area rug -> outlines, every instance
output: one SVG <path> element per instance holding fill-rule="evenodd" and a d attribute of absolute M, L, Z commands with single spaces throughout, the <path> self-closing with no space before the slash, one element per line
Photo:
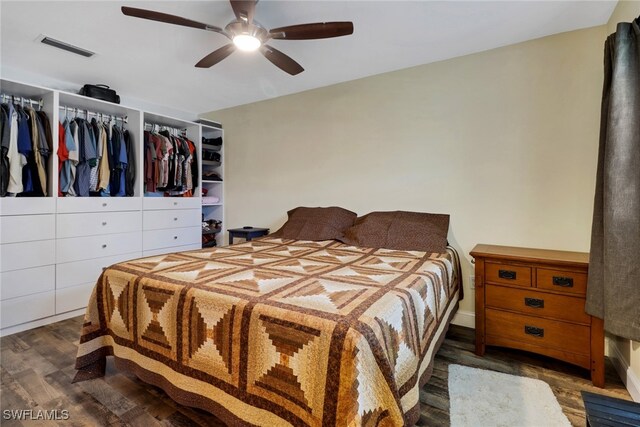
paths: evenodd
<path fill-rule="evenodd" d="M 450 401 L 451 427 L 481 426 L 486 427 L 502 426 L 509 427 L 571 426 L 548 384 L 540 380 L 517 376 L 486 370 L 451 364 L 449 368 L 448 385 Z"/>

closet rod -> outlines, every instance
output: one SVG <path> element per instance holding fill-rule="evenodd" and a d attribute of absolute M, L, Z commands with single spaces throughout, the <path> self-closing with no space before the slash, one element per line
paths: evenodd
<path fill-rule="evenodd" d="M 159 130 L 165 129 L 174 131 L 179 135 L 186 135 L 187 130 L 185 129 L 187 128 L 178 128 L 164 125 L 156 124 L 145 122 L 144 126 L 147 127 L 151 127 L 152 132 L 156 129 L 161 129 Z"/>
<path fill-rule="evenodd" d="M 65 111 L 65 115 L 70 111 L 76 115 L 81 114 L 85 114 L 85 118 L 88 119 L 90 115 L 92 115 L 98 118 L 112 120 L 116 121 L 120 120 L 124 123 L 128 123 L 128 116 L 119 117 L 114 115 L 91 111 L 86 109 L 82 109 L 64 106 L 60 105 L 59 108 L 60 110 Z"/>
<path fill-rule="evenodd" d="M 6 94 L 0 94 L 0 96 L 4 102 L 10 102 L 14 104 L 19 103 L 23 106 L 26 102 L 30 105 L 36 104 L 39 106 L 39 110 L 43 108 L 43 103 L 44 103 L 42 99 L 37 100 L 33 99 Z"/>

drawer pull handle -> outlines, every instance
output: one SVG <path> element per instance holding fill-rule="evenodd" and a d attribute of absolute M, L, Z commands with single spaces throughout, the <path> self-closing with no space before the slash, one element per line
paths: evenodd
<path fill-rule="evenodd" d="M 178 238 L 178 236 L 174 236 L 174 239 L 177 240 Z"/>
<path fill-rule="evenodd" d="M 175 216 L 173 220 L 176 221 L 179 219 L 176 217 Z"/>
<path fill-rule="evenodd" d="M 106 220 L 105 222 L 104 220 L 102 223 L 103 226 L 106 226 L 107 224 Z"/>
<path fill-rule="evenodd" d="M 107 248 L 107 244 L 102 244 L 102 248 Z"/>
<path fill-rule="evenodd" d="M 517 275 L 515 271 L 507 270 L 499 270 L 498 273 L 499 278 L 510 280 L 515 280 Z"/>
<path fill-rule="evenodd" d="M 173 205 L 176 206 L 179 204 L 176 202 L 174 202 Z"/>
<path fill-rule="evenodd" d="M 107 203 L 102 203 L 102 206 L 105 207 L 107 206 Z"/>
<path fill-rule="evenodd" d="M 544 308 L 544 300 L 540 299 L 524 297 L 524 304 L 529 307 L 536 308 Z"/>
<path fill-rule="evenodd" d="M 529 326 L 525 325 L 524 330 L 525 334 L 526 334 L 542 338 L 543 336 L 544 338 L 544 330 L 545 329 L 532 326 Z"/>
<path fill-rule="evenodd" d="M 573 278 L 569 277 L 553 276 L 553 284 L 557 286 L 564 287 L 573 287 Z"/>

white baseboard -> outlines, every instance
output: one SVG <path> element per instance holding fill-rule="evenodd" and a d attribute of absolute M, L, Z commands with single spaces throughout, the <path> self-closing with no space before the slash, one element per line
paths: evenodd
<path fill-rule="evenodd" d="M 0 332 L 0 337 L 9 335 L 42 326 L 53 323 L 84 314 L 86 310 L 84 308 L 75 310 L 41 319 L 17 325 L 1 329 Z"/>
<path fill-rule="evenodd" d="M 609 357 L 632 398 L 636 402 L 640 402 L 640 378 L 631 369 L 620 352 L 614 339 L 607 339 L 608 343 L 607 348 L 609 349 L 608 354 Z"/>
<path fill-rule="evenodd" d="M 458 310 L 453 319 L 452 318 L 452 323 L 456 325 L 462 326 L 475 329 L 475 313 L 470 311 Z"/>

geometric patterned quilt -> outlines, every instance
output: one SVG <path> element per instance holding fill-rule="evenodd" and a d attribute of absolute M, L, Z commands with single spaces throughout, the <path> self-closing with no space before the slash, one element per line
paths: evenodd
<path fill-rule="evenodd" d="M 206 409 L 230 425 L 299 426 L 393 426 L 413 424 L 419 415 L 419 390 L 428 377 L 437 339 L 453 315 L 461 292 L 458 254 L 451 248 L 442 254 L 356 247 L 333 241 L 299 241 L 267 237 L 236 245 L 155 256 L 115 264 L 104 271 L 96 285 L 86 311 L 76 363 L 78 381 L 104 375 L 105 356 L 115 355 L 116 368 L 132 372 L 144 381 L 160 387 L 179 403 Z"/>

